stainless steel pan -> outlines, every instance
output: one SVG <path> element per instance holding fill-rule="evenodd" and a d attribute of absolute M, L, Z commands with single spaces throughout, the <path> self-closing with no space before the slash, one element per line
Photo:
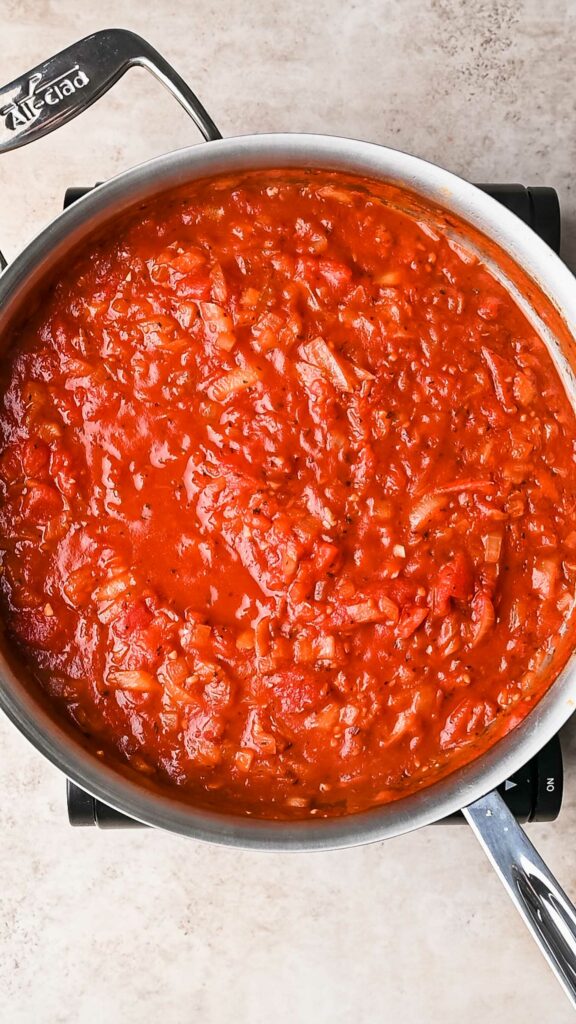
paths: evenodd
<path fill-rule="evenodd" d="M 102 184 L 52 221 L 0 276 L 0 337 L 44 280 L 66 261 L 72 249 L 132 206 L 177 185 L 224 172 L 295 166 L 341 170 L 397 184 L 468 223 L 466 243 L 475 245 L 496 274 L 507 283 L 546 342 L 576 408 L 576 387 L 572 372 L 570 346 L 554 319 L 576 338 L 576 282 L 562 262 L 526 225 L 473 185 L 428 162 L 382 146 L 336 137 L 295 134 L 246 135 L 225 140 L 188 86 L 148 43 L 128 31 L 112 30 L 89 36 L 0 90 L 0 152 L 23 146 L 71 119 L 96 100 L 133 64 L 147 68 L 175 95 L 209 143 L 161 155 Z M 24 735 L 72 780 L 105 803 L 145 823 L 202 840 L 261 850 L 303 850 L 337 848 L 379 841 L 431 823 L 461 808 L 570 998 L 576 1007 L 576 912 L 494 789 L 531 759 L 568 719 L 576 705 L 576 661 L 574 656 L 524 722 L 481 757 L 424 790 L 376 810 L 337 819 L 288 822 L 255 820 L 200 810 L 183 803 L 176 792 L 152 786 L 134 774 L 102 763 L 68 724 L 54 715 L 38 687 L 8 649 L 0 654 L 0 705 Z M 551 316 L 541 319 L 530 298 L 538 288 L 549 298 Z M 510 265 L 519 269 L 525 288 L 510 277 Z"/>

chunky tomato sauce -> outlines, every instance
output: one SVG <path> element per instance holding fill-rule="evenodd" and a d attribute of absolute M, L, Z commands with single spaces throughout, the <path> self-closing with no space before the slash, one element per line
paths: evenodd
<path fill-rule="evenodd" d="M 343 814 L 395 799 L 476 756 L 521 719 L 552 680 L 546 671 L 559 631 L 571 616 L 576 572 L 576 421 L 547 349 L 507 293 L 473 255 L 360 182 L 318 172 L 269 172 L 199 183 L 147 206 L 79 255 L 14 336 L 1 381 L 1 603 L 7 633 L 51 697 L 96 744 L 101 757 L 120 757 L 153 781 L 173 783 L 194 802 L 269 817 Z"/>

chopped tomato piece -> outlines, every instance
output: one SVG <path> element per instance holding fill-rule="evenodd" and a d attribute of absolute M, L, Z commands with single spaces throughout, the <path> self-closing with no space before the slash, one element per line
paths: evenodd
<path fill-rule="evenodd" d="M 471 597 L 473 582 L 472 570 L 468 557 L 462 552 L 458 552 L 451 561 L 445 564 L 439 571 L 434 592 L 434 610 L 441 615 L 446 615 L 450 609 L 450 603 L 451 599 L 464 601 Z"/>
<path fill-rule="evenodd" d="M 128 604 L 114 624 L 115 632 L 120 636 L 129 637 L 136 632 L 146 629 L 152 623 L 153 615 L 142 599 L 138 599 Z"/>
<path fill-rule="evenodd" d="M 45 524 L 62 510 L 62 503 L 61 498 L 56 489 L 50 485 L 34 480 L 27 483 L 24 499 L 24 514 L 34 522 L 40 524 Z"/>

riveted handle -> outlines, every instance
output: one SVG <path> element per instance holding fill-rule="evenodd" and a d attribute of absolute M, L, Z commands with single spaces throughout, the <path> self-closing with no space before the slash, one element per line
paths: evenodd
<path fill-rule="evenodd" d="M 0 152 L 12 150 L 37 139 L 71 120 L 102 96 L 130 67 L 139 66 L 148 69 L 176 98 L 208 141 L 221 138 L 220 132 L 194 93 L 163 57 L 141 37 L 127 30 L 113 29 L 94 33 L 55 55 L 0 90 Z"/>

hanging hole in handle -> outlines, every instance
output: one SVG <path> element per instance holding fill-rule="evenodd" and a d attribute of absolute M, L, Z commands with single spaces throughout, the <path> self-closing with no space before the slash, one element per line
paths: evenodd
<path fill-rule="evenodd" d="M 181 77 L 161 55 L 141 37 L 127 30 L 112 29 L 98 32 L 81 40 L 47 60 L 26 74 L 0 89 L 0 153 L 9 151 L 36 140 L 71 120 L 91 105 L 110 88 L 131 66 L 145 67 L 172 93 L 197 126 L 207 141 L 214 141 L 223 137 L 199 100 Z"/>

